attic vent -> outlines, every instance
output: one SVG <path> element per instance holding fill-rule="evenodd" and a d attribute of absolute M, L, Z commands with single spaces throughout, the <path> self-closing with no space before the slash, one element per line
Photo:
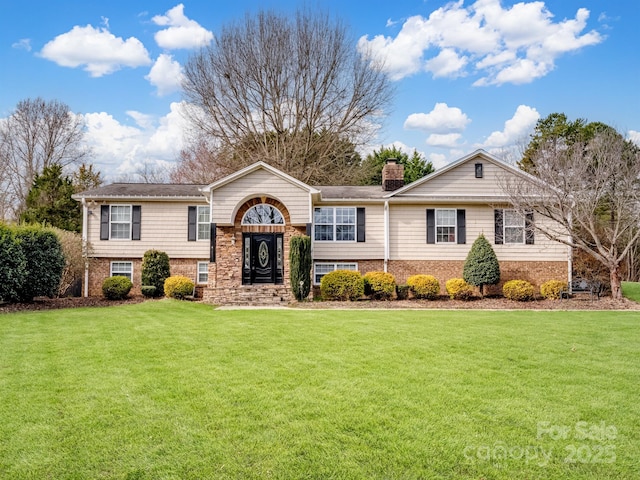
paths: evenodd
<path fill-rule="evenodd" d="M 476 163 L 475 166 L 475 178 L 483 178 L 483 164 L 481 163 Z"/>

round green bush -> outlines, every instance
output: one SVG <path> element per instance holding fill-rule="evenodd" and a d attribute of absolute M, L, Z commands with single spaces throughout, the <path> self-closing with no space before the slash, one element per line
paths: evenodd
<path fill-rule="evenodd" d="M 403 284 L 401 285 L 396 285 L 396 294 L 397 300 L 404 300 L 408 299 L 409 295 L 410 288 L 407 284 Z"/>
<path fill-rule="evenodd" d="M 141 292 L 144 297 L 151 298 L 155 296 L 156 296 L 156 286 L 152 285 L 144 285 L 142 286 L 141 287 Z"/>
<path fill-rule="evenodd" d="M 394 294 L 396 285 L 395 278 L 392 274 L 385 272 L 376 271 L 367 273 L 363 276 L 364 286 L 364 291 L 365 295 L 377 300 L 389 300 Z"/>
<path fill-rule="evenodd" d="M 447 292 L 452 300 L 470 300 L 473 296 L 473 289 L 464 279 L 460 278 L 453 278 L 446 281 L 445 288 Z"/>
<path fill-rule="evenodd" d="M 432 300 L 438 298 L 440 291 L 440 285 L 438 281 L 434 276 L 430 275 L 419 274 L 410 276 L 407 280 L 407 285 L 409 285 L 410 290 L 415 297 L 419 299 L 427 299 Z"/>
<path fill-rule="evenodd" d="M 520 301 L 528 301 L 534 299 L 534 288 L 532 284 L 527 281 L 523 280 L 510 280 L 504 284 L 503 289 L 503 293 L 504 297 L 511 300 Z"/>
<path fill-rule="evenodd" d="M 164 292 L 166 296 L 171 298 L 182 299 L 193 294 L 194 288 L 194 282 L 187 277 L 178 275 L 176 276 L 172 276 L 166 279 L 164 283 Z"/>
<path fill-rule="evenodd" d="M 127 277 L 121 276 L 113 276 L 104 280 L 102 287 L 103 295 L 110 300 L 120 300 L 126 298 L 130 291 L 133 285 L 131 281 Z"/>
<path fill-rule="evenodd" d="M 550 280 L 540 285 L 540 292 L 542 297 L 546 299 L 560 299 L 562 291 L 567 291 L 567 282 L 556 280 Z"/>
<path fill-rule="evenodd" d="M 364 295 L 364 282 L 360 273 L 356 271 L 344 270 L 336 270 L 323 276 L 321 280 L 321 294 L 324 299 L 329 300 L 349 300 L 353 301 L 358 299 Z"/>

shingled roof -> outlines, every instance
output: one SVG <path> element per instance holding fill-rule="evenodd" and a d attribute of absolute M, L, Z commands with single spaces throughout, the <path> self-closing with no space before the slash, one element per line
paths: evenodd
<path fill-rule="evenodd" d="M 206 186 L 197 184 L 161 184 L 139 183 L 114 183 L 89 190 L 74 195 L 73 198 L 80 199 L 84 197 L 88 199 L 117 198 L 170 198 L 172 199 L 204 197 L 200 189 Z"/>

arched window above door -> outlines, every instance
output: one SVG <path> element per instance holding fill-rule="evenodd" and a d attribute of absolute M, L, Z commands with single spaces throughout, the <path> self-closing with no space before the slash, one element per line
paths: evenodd
<path fill-rule="evenodd" d="M 257 204 L 249 209 L 244 215 L 241 224 L 244 225 L 284 225 L 284 218 L 280 211 L 274 206 L 267 204 Z"/>

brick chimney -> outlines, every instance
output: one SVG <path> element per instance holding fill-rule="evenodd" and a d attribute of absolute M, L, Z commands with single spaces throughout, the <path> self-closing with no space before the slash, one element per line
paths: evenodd
<path fill-rule="evenodd" d="M 404 186 L 404 166 L 398 162 L 398 159 L 394 158 L 388 158 L 382 170 L 382 187 L 384 191 L 394 191 Z"/>

